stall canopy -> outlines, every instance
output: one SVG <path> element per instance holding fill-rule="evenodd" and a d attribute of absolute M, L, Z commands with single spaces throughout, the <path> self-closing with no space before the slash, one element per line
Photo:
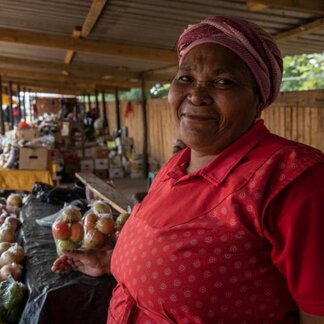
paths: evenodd
<path fill-rule="evenodd" d="M 148 83 L 169 82 L 175 72 L 176 58 L 174 49 L 177 37 L 188 24 L 197 22 L 209 15 L 220 14 L 239 16 L 257 23 L 273 35 L 278 42 L 284 55 L 307 53 L 318 53 L 324 51 L 324 0 L 176 0 L 58 0 L 53 1 L 33 0 L 1 0 L 0 7 L 0 72 L 4 83 L 10 81 L 32 91 L 81 94 L 87 91 L 113 91 L 117 89 L 127 89 L 140 86 L 142 77 Z"/>

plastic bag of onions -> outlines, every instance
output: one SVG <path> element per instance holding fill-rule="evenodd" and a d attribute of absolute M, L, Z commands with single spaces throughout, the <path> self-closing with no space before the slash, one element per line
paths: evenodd
<path fill-rule="evenodd" d="M 79 247 L 83 239 L 83 228 L 81 220 L 83 218 L 78 207 L 72 206 L 67 206 L 62 210 L 60 215 L 57 220 L 53 223 L 52 228 L 52 234 L 54 238 L 58 255 L 62 255 L 62 251 L 65 249 L 75 249 Z"/>

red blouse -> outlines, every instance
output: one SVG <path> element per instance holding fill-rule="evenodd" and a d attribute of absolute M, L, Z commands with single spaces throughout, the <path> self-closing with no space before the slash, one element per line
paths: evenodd
<path fill-rule="evenodd" d="M 161 169 L 144 201 L 135 207 L 119 238 L 112 259 L 111 270 L 118 282 L 111 301 L 107 323 L 230 323 L 292 323 L 298 320 L 298 308 L 311 314 L 324 315 L 324 237 L 322 233 L 324 226 L 323 207 L 324 187 L 324 157 L 322 153 L 310 147 L 284 139 L 270 133 L 259 120 L 254 126 L 228 147 L 208 165 L 194 173 L 186 174 L 185 170 L 190 158 L 190 148 L 185 149 L 177 154 Z"/>

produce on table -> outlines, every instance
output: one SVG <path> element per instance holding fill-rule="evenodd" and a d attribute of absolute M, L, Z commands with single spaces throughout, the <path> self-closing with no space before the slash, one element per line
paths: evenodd
<path fill-rule="evenodd" d="M 8 206 L 19 207 L 23 206 L 22 205 L 22 197 L 18 194 L 14 194 L 14 193 L 9 195 L 6 201 Z"/>
<path fill-rule="evenodd" d="M 4 223 L 6 224 L 10 224 L 13 228 L 16 231 L 19 226 L 21 225 L 21 220 L 20 222 L 19 218 L 14 215 L 9 215 L 9 216 L 5 218 Z"/>
<path fill-rule="evenodd" d="M 27 297 L 27 290 L 24 284 L 13 280 L 12 278 L 8 278 L 10 279 L 0 282 L 0 323 L 6 323 L 11 324 L 18 323 L 26 301 Z"/>
<path fill-rule="evenodd" d="M 4 242 L 0 242 L 0 255 L 7 250 L 16 243 Z"/>
<path fill-rule="evenodd" d="M 10 277 L 11 277 L 15 280 L 19 281 L 22 275 L 22 269 L 23 267 L 15 262 L 13 262 L 9 264 L 5 264 L 5 265 L 1 267 L 0 272 L 0 281 L 2 281 L 7 279 Z"/>
<path fill-rule="evenodd" d="M 11 224 L 7 223 L 3 223 L 0 227 L 0 242 L 15 242 L 16 240 L 15 234 L 15 230 L 12 226 Z"/>
<path fill-rule="evenodd" d="M 15 243 L 2 253 L 1 252 L 0 261 L 0 267 L 2 267 L 5 265 L 13 263 L 13 262 L 19 264 L 24 260 L 25 254 L 23 248 L 17 243 Z M 1 268 L 0 270 L 1 272 Z"/>

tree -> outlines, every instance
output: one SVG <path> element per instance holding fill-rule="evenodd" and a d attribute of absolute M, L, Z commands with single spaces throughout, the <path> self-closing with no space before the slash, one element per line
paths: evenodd
<path fill-rule="evenodd" d="M 284 70 L 282 83 L 281 87 L 281 91 L 301 91 L 319 89 L 324 89 L 324 53 L 320 54 L 306 54 L 295 56 L 286 56 L 284 59 Z"/>

